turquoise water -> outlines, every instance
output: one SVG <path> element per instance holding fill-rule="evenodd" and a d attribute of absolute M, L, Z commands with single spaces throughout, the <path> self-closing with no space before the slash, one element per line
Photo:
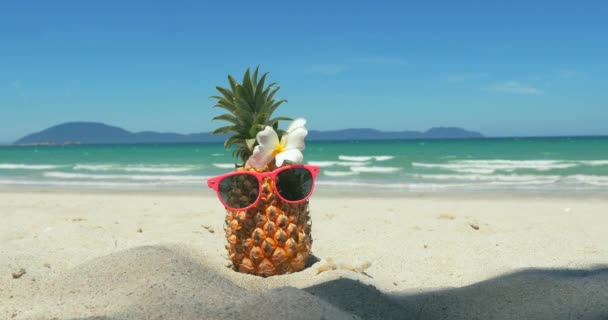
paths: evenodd
<path fill-rule="evenodd" d="M 465 140 L 370 141 L 362 142 L 308 142 L 304 162 L 319 165 L 322 170 L 317 182 L 318 189 L 352 192 L 388 191 L 399 192 L 499 191 L 518 192 L 536 191 L 545 192 L 608 192 L 608 138 L 602 137 L 591 138 L 528 138 Z M 224 150 L 222 144 L 151 144 L 147 145 L 80 145 L 58 146 L 0 146 L 0 186 L 15 186 L 120 189 L 206 189 L 205 180 L 209 177 L 231 171 L 235 163 L 230 151 Z"/>

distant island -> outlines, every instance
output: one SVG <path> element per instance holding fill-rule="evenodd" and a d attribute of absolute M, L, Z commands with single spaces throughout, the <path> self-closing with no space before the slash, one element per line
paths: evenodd
<path fill-rule="evenodd" d="M 19 145 L 47 145 L 80 144 L 120 144 L 143 143 L 199 143 L 222 142 L 226 140 L 226 135 L 213 135 L 209 132 L 188 134 L 164 133 L 151 131 L 131 132 L 121 128 L 101 123 L 89 122 L 69 122 L 48 128 L 39 132 L 27 135 L 17 140 L 14 144 Z M 325 131 L 310 130 L 307 140 L 312 141 L 379 140 L 433 139 L 460 139 L 483 138 L 481 133 L 454 127 L 436 127 L 423 132 L 413 131 L 407 131 L 385 132 L 373 129 L 349 129 Z"/>

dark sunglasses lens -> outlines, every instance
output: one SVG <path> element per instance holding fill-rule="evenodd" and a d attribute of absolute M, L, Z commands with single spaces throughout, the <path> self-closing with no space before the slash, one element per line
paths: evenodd
<path fill-rule="evenodd" d="M 224 178 L 220 181 L 219 188 L 219 193 L 222 199 L 227 206 L 236 209 L 244 208 L 254 203 L 258 197 L 259 187 L 258 180 L 253 176 L 249 174 L 240 174 Z"/>
<path fill-rule="evenodd" d="M 276 186 L 278 191 L 282 197 L 289 201 L 298 201 L 306 198 L 312 192 L 313 178 L 311 173 L 308 169 L 302 168 L 291 168 L 293 169 L 288 169 L 279 173 L 276 178 Z"/>

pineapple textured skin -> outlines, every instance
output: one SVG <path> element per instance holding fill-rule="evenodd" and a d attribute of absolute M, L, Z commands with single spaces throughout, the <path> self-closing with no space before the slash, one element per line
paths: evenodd
<path fill-rule="evenodd" d="M 262 185 L 262 195 L 257 205 L 250 209 L 242 211 L 226 210 L 225 227 L 228 255 L 232 269 L 239 272 L 253 274 L 266 277 L 276 275 L 292 273 L 303 270 L 311 250 L 312 243 L 311 230 L 311 224 L 308 201 L 296 204 L 286 203 L 276 196 L 276 190 L 270 178 L 265 178 Z M 231 196 L 242 197 L 257 197 L 257 192 L 244 186 L 233 190 Z M 274 167 L 267 166 L 262 172 L 273 171 Z M 259 171 L 252 168 L 240 168 L 239 170 Z"/>

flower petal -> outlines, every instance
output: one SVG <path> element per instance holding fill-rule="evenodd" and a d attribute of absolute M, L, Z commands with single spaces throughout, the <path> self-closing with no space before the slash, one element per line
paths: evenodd
<path fill-rule="evenodd" d="M 304 118 L 298 118 L 294 120 L 293 121 L 290 125 L 286 131 L 286 132 L 290 133 L 296 129 L 300 128 L 304 128 L 306 121 Z"/>
<path fill-rule="evenodd" d="M 276 166 L 279 167 L 283 165 L 285 161 L 286 160 L 287 160 L 294 163 L 298 163 L 302 162 L 303 158 L 303 155 L 301 151 L 297 149 L 289 149 L 276 155 Z"/>
<path fill-rule="evenodd" d="M 287 134 L 286 139 L 286 148 L 289 149 L 297 149 L 301 151 L 305 150 L 305 146 L 304 139 L 308 133 L 308 132 L 304 127 L 300 127 Z"/>
<path fill-rule="evenodd" d="M 257 133 L 256 137 L 259 144 L 260 145 L 265 148 L 269 149 L 274 150 L 277 145 L 279 144 L 279 140 L 277 134 L 272 127 L 266 125 L 265 129 Z"/>
<path fill-rule="evenodd" d="M 247 164 L 248 165 L 255 168 L 260 169 L 264 167 L 271 161 L 273 157 L 273 153 L 274 149 L 269 148 L 265 148 L 259 145 L 254 148 L 252 156 L 248 159 Z"/>

